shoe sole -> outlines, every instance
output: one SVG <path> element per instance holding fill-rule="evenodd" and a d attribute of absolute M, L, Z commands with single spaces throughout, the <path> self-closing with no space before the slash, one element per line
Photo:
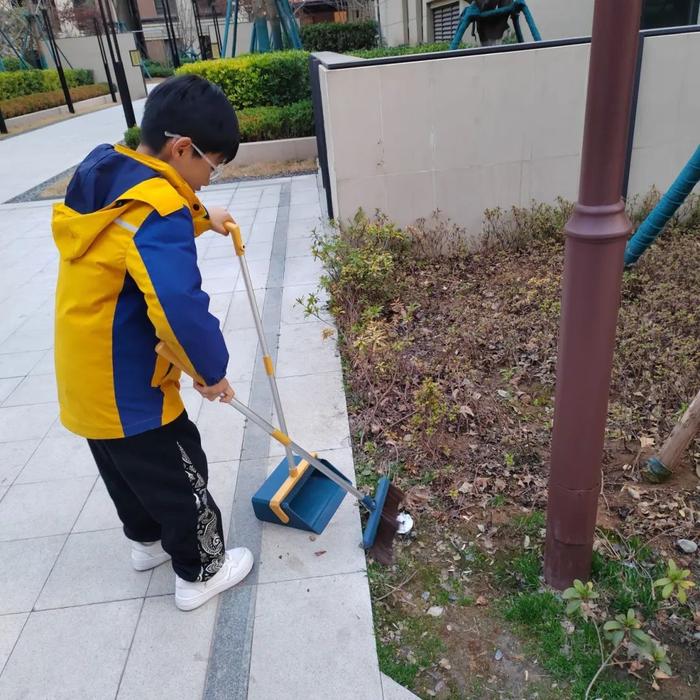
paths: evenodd
<path fill-rule="evenodd" d="M 142 561 L 138 562 L 132 556 L 132 564 L 133 568 L 137 571 L 146 571 L 155 568 L 171 559 L 170 555 L 168 555 L 163 557 L 146 561 Z"/>
<path fill-rule="evenodd" d="M 177 608 L 182 611 L 190 611 L 202 606 L 211 599 L 216 596 L 241 582 L 248 576 L 252 569 L 254 564 L 254 559 L 252 555 L 249 555 L 249 560 L 246 565 L 235 578 L 222 581 L 222 583 L 208 591 L 202 598 L 195 601 L 178 601 L 176 592 L 175 603 Z"/>

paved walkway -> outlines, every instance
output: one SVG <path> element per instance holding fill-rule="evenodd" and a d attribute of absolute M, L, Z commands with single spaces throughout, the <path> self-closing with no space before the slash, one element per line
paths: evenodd
<path fill-rule="evenodd" d="M 150 572 L 135 572 L 130 567 L 129 546 L 84 442 L 59 425 L 52 357 L 53 298 L 58 258 L 50 236 L 50 204 L 0 205 L 0 252 L 3 262 L 0 289 L 0 612 L 0 698 L 63 698 L 234 699 L 347 700 L 359 698 L 401 700 L 415 696 L 380 674 L 373 635 L 371 607 L 357 505 L 348 496 L 326 531 L 315 539 L 302 532 L 258 522 L 253 516 L 249 497 L 282 456 L 270 440 L 226 405 L 204 403 L 191 386 L 183 388 L 188 411 L 199 427 L 210 462 L 211 489 L 223 513 L 229 546 L 245 544 L 255 551 L 256 567 L 244 584 L 188 614 L 177 611 L 173 603 L 174 575 L 168 563 Z M 295 299 L 316 288 L 320 267 L 310 254 L 310 232 L 320 224 L 321 201 L 315 175 L 213 188 L 203 196 L 205 203 L 228 206 L 240 222 L 247 241 L 247 256 L 276 362 L 290 432 L 300 443 L 322 453 L 349 476 L 354 472 L 341 370 L 334 339 L 323 340 L 324 322 L 305 318 Z M 197 243 L 204 287 L 211 296 L 211 309 L 221 320 L 231 357 L 228 376 L 241 399 L 270 416 L 271 402 L 251 317 L 230 240 L 208 232 Z M 55 159 L 56 169 L 63 170 L 74 162 Z"/>
<path fill-rule="evenodd" d="M 49 126 L 0 140 L 0 203 L 6 202 L 77 164 L 99 143 L 113 143 L 122 140 L 126 127 L 123 109 L 120 105 L 62 121 Z M 146 100 L 138 100 L 133 103 L 136 120 L 140 122 Z"/>

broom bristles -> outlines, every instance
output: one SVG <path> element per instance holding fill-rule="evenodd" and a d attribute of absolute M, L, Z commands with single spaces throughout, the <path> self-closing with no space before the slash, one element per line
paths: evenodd
<path fill-rule="evenodd" d="M 406 496 L 400 489 L 392 484 L 390 484 L 386 495 L 374 544 L 369 550 L 375 560 L 379 563 L 385 565 L 390 565 L 393 561 L 393 542 L 398 529 L 398 522 L 397 517 L 399 513 L 399 506 Z"/>

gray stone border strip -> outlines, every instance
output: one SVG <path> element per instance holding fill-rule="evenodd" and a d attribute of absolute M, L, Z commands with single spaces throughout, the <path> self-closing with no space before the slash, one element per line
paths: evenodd
<path fill-rule="evenodd" d="M 257 566 L 245 584 L 222 594 L 215 624 L 203 698 L 207 700 L 246 700 L 247 696 L 257 587 Z M 249 547 L 258 563 L 262 544 L 262 525 L 254 516 L 248 495 L 254 493 L 266 478 L 270 439 L 260 428 L 248 422 L 245 429 L 227 544 L 235 543 Z M 273 362 L 277 359 L 277 338 L 280 328 L 291 188 L 291 181 L 282 185 L 278 207 L 262 318 Z M 249 404 L 253 410 L 264 416 L 271 415 L 273 406 L 267 377 L 262 363 L 256 361 Z"/>

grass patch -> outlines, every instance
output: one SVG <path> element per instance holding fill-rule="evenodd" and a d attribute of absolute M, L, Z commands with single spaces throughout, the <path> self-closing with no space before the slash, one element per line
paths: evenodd
<path fill-rule="evenodd" d="M 593 624 L 585 622 L 579 623 L 572 634 L 568 634 L 562 624 L 565 618 L 563 602 L 551 592 L 529 592 L 511 598 L 506 602 L 505 618 L 514 624 L 522 634 L 528 638 L 532 653 L 536 655 L 540 664 L 555 680 L 568 684 L 571 698 L 583 698 L 588 684 L 601 663 L 597 635 Z M 627 700 L 636 694 L 636 684 L 629 680 L 616 680 L 610 672 L 606 671 L 596 685 L 595 696 L 611 700 Z"/>

